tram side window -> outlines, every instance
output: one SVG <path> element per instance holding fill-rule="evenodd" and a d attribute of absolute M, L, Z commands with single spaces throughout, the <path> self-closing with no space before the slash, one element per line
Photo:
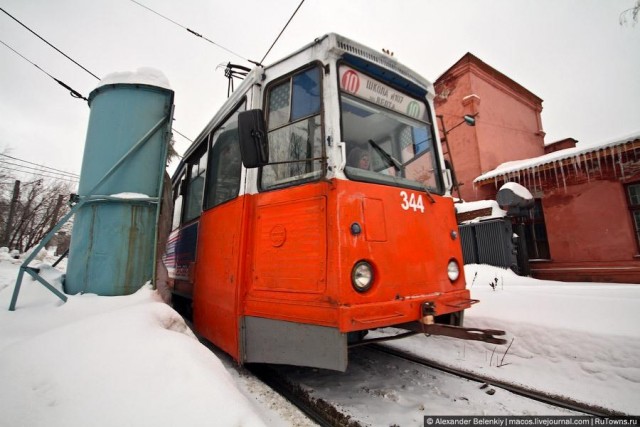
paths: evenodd
<path fill-rule="evenodd" d="M 206 209 L 216 206 L 237 197 L 240 189 L 241 171 L 241 161 L 238 130 L 238 113 L 236 111 L 214 135 L 212 144 L 210 164 L 208 175 L 208 185 L 206 201 Z"/>
<path fill-rule="evenodd" d="M 199 155 L 195 155 L 193 160 L 189 162 L 187 180 L 186 205 L 185 203 L 184 221 L 187 222 L 201 215 L 207 159 L 206 150 L 204 150 Z"/>
<path fill-rule="evenodd" d="M 321 119 L 321 97 L 320 68 L 315 67 L 300 72 L 270 89 L 267 98 L 268 112 L 267 120 L 270 164 L 262 168 L 261 177 L 261 189 L 267 189 L 319 178 L 322 172 L 322 159 L 323 153 Z"/>
<path fill-rule="evenodd" d="M 184 181 L 183 182 L 184 176 L 180 181 L 179 185 L 174 189 L 174 201 L 172 225 L 171 229 L 173 230 L 179 227 L 181 218 L 183 197 L 180 193 L 180 190 L 182 186 Z"/>

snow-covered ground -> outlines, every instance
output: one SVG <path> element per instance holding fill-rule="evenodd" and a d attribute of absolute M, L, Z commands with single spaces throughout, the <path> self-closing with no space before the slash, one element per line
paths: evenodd
<path fill-rule="evenodd" d="M 7 311 L 20 262 L 0 252 L 0 426 L 91 426 L 256 425 L 306 425 L 303 417 L 248 374 L 238 372 L 223 363 L 194 337 L 181 318 L 146 286 L 134 295 L 124 297 L 72 296 L 64 304 L 42 286 L 25 277 L 15 312 Z M 491 267 L 474 265 L 465 267 L 468 284 L 474 297 L 483 301 L 467 312 L 466 325 L 506 330 L 513 343 L 505 355 L 506 347 L 437 337 L 416 336 L 393 344 L 450 364 L 633 414 L 640 414 L 640 285 L 625 285 L 545 282 L 517 276 L 511 272 Z M 44 266 L 43 274 L 60 289 L 60 271 Z M 367 385 L 369 373 L 363 371 L 362 385 Z"/>
<path fill-rule="evenodd" d="M 482 301 L 466 312 L 465 326 L 506 330 L 511 347 L 464 341 L 441 337 L 413 337 L 388 344 L 445 364 L 510 382 L 514 382 L 539 390 L 635 415 L 640 414 L 640 286 L 633 284 L 574 283 L 543 281 L 518 276 L 510 271 L 487 266 L 467 265 L 465 269 L 468 285 L 473 297 Z"/>
<path fill-rule="evenodd" d="M 82 426 L 241 426 L 292 425 L 281 420 L 301 418 L 262 384 L 251 378 L 232 377 L 220 360 L 198 341 L 181 317 L 160 299 L 156 292 L 146 286 L 130 297 L 101 297 L 89 294 L 73 296 L 64 304 L 53 294 L 28 277 L 24 278 L 16 310 L 9 313 L 8 308 L 21 260 L 11 260 L 5 252 L 0 254 L 0 427 L 29 426 L 65 427 Z M 60 271 L 45 266 L 41 275 L 61 290 Z M 240 388 L 260 396 L 259 402 L 242 394 Z"/>

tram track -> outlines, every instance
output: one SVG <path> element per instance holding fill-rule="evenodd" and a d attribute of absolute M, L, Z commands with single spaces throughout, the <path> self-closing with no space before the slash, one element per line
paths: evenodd
<path fill-rule="evenodd" d="M 457 376 L 462 378 L 505 390 L 517 395 L 558 407 L 598 417 L 628 416 L 627 414 L 600 406 L 583 403 L 563 396 L 538 391 L 527 387 L 464 371 L 393 348 L 379 344 L 371 344 L 367 348 L 377 351 L 431 368 Z"/>
<path fill-rule="evenodd" d="M 286 399 L 295 406 L 308 417 L 322 427 L 364 427 L 362 424 L 341 412 L 335 406 L 321 398 L 314 398 L 305 390 L 301 386 L 290 381 L 271 367 L 270 365 L 252 365 L 246 369 Z"/>
<path fill-rule="evenodd" d="M 361 412 L 352 408 L 348 398 L 336 398 L 337 394 L 327 395 L 319 391 L 318 381 L 328 390 L 343 387 L 342 396 L 358 395 L 363 390 L 372 391 L 374 395 L 383 395 L 375 390 L 377 385 L 369 385 L 368 381 L 349 386 L 342 373 L 331 374 L 331 371 L 266 364 L 250 364 L 244 366 L 248 372 L 284 398 L 311 420 L 321 426 L 334 426 L 357 427 L 371 425 L 372 418 L 363 417 Z M 378 359 L 374 356 L 377 353 L 413 364 L 464 380 L 478 383 L 480 386 L 474 388 L 484 389 L 488 387 L 499 389 L 539 403 L 597 417 L 610 417 L 627 416 L 627 414 L 599 406 L 587 404 L 549 393 L 544 393 L 519 385 L 513 384 L 476 374 L 460 370 L 396 349 L 380 344 L 370 344 L 365 346 L 375 364 Z M 204 341 L 203 343 L 216 353 L 213 345 Z M 304 372 L 302 381 L 295 372 Z M 387 361 L 380 365 L 396 365 Z M 385 378 L 395 373 L 380 375 Z M 357 357 L 362 357 L 365 353 L 360 353 Z"/>

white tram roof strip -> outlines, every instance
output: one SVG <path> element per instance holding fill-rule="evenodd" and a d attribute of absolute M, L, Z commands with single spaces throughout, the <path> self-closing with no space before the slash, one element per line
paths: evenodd
<path fill-rule="evenodd" d="M 561 150 L 543 155 L 538 157 L 507 162 L 501 164 L 496 168 L 481 175 L 474 179 L 474 183 L 478 183 L 511 173 L 539 167 L 544 165 L 562 161 L 580 156 L 623 145 L 640 139 L 640 130 L 624 136 L 616 138 L 599 144 L 592 145 L 585 147 L 577 147 Z"/>

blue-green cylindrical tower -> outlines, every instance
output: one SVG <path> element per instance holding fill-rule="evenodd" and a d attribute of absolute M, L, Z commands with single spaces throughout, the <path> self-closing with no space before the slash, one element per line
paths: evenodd
<path fill-rule="evenodd" d="M 156 84 L 158 75 L 156 71 L 155 79 L 149 79 L 147 74 L 115 74 L 106 78 L 89 96 L 90 115 L 78 193 L 81 205 L 74 219 L 64 291 L 69 294 L 84 292 L 106 295 L 125 295 L 133 293 L 153 277 L 157 219 L 170 132 L 173 103 L 173 93 L 166 84 Z"/>

